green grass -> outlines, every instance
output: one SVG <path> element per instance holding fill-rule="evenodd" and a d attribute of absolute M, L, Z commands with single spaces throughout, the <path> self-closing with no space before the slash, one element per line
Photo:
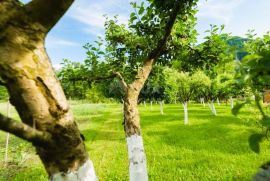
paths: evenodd
<path fill-rule="evenodd" d="M 196 104 L 189 104 L 189 125 L 185 127 L 183 119 L 183 108 L 179 105 L 164 105 L 164 115 L 160 115 L 158 105 L 154 105 L 154 110 L 151 112 L 149 107 L 140 106 L 142 130 L 147 157 L 149 176 L 150 180 L 162 181 L 181 180 L 185 181 L 200 180 L 251 180 L 253 175 L 257 170 L 259 166 L 270 159 L 269 142 L 265 140 L 261 145 L 261 151 L 258 155 L 250 150 L 248 143 L 248 138 L 252 133 L 261 132 L 255 123 L 257 113 L 251 108 L 246 108 L 238 118 L 231 115 L 229 105 L 216 106 L 218 114 L 218 116 L 212 116 L 209 108 Z M 86 138 L 86 146 L 91 158 L 94 163 L 95 169 L 100 180 L 112 181 L 121 180 L 128 180 L 128 164 L 124 133 L 122 123 L 121 105 L 111 104 L 88 104 L 84 102 L 72 102 L 72 108 L 76 119 L 82 132 Z M 12 136 L 10 141 L 9 158 L 9 165 L 5 168 L 3 164 L 5 139 L 5 133 L 0 132 L 0 180 L 47 180 L 46 174 L 34 150 L 31 145 L 19 139 Z M 2 113 L 5 109 L 5 104 L 0 102 L 0 110 Z M 13 110 L 13 114 L 17 120 L 18 117 Z"/>

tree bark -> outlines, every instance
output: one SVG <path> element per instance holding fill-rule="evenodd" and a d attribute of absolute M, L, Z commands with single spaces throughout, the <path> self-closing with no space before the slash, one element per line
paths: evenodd
<path fill-rule="evenodd" d="M 45 50 L 44 44 L 44 40 L 47 33 L 65 12 L 71 4 L 71 0 L 64 1 L 44 0 L 35 0 L 25 6 L 21 6 L 17 1 L 7 0 L 2 3 L 0 10 L 1 15 L 0 22 L 0 78 L 4 82 L 10 96 L 10 101 L 15 107 L 23 123 L 17 122 L 0 114 L 0 128 L 28 141 L 32 142 L 51 180 L 65 180 L 69 181 L 84 180 L 96 180 L 92 163 L 85 148 L 84 143 L 59 82 L 56 77 L 49 58 Z M 4 12 L 8 14 L 2 14 Z"/>
<path fill-rule="evenodd" d="M 139 93 L 139 91 L 134 87 L 129 85 L 126 89 L 126 92 L 124 100 L 124 127 L 125 131 L 128 150 L 129 166 L 129 173 L 130 181 L 135 181 L 139 180 L 142 181 L 146 181 L 148 180 L 147 169 L 146 157 L 144 151 L 143 140 L 141 135 L 140 122 L 140 118 L 138 109 L 137 104 Z"/>

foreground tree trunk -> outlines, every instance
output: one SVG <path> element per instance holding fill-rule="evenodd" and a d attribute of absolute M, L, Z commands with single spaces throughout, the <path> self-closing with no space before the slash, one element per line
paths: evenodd
<path fill-rule="evenodd" d="M 30 142 L 35 146 L 37 153 L 41 159 L 46 170 L 51 180 L 79 181 L 92 180 L 96 180 L 96 176 L 94 170 L 93 165 L 88 155 L 82 138 L 59 82 L 56 77 L 50 61 L 45 50 L 44 41 L 46 35 L 73 2 L 72 0 L 61 1 L 49 0 L 34 0 L 28 4 L 23 6 L 15 0 L 5 0 L 1 2 L 0 10 L 1 14 L 0 21 L 0 81 L 2 85 L 6 86 L 10 96 L 10 101 L 15 107 L 23 123 L 21 123 L 0 114 L 0 128 Z"/>

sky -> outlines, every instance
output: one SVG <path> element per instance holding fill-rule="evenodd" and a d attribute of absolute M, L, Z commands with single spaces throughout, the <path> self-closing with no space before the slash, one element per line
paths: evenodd
<path fill-rule="evenodd" d="M 69 60 L 81 62 L 87 57 L 83 46 L 87 43 L 92 43 L 96 40 L 98 36 L 104 36 L 104 15 L 111 17 L 118 14 L 118 18 L 121 23 L 127 23 L 129 15 L 132 10 L 128 0 L 75 0 L 72 6 L 57 24 L 49 33 L 46 39 L 46 49 L 55 68 L 60 68 L 60 64 L 64 58 Z M 199 0 L 198 5 L 198 11 L 197 16 L 198 20 L 196 28 L 199 34 L 199 41 L 202 42 L 203 40 L 205 30 L 209 29 L 209 24 L 225 25 L 225 32 L 232 33 L 232 35 L 244 37 L 248 29 L 255 29 L 256 33 L 261 36 L 270 30 L 270 20 L 269 22 L 270 13 L 269 9 L 270 5 L 270 1 L 268 0 Z M 29 0 L 21 0 L 25 3 L 29 3 Z"/>

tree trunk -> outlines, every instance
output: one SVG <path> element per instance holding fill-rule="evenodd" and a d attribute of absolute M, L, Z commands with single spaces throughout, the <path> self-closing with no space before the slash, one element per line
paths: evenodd
<path fill-rule="evenodd" d="M 220 102 L 218 97 L 217 99 L 217 103 L 220 107 Z"/>
<path fill-rule="evenodd" d="M 235 108 L 234 107 L 234 101 L 232 97 L 230 97 L 230 101 L 231 109 Z"/>
<path fill-rule="evenodd" d="M 163 102 L 162 101 L 158 102 L 160 103 L 160 112 L 162 116 L 164 114 L 163 109 Z"/>
<path fill-rule="evenodd" d="M 144 106 L 146 109 L 146 102 L 144 100 L 143 104 L 144 102 Z"/>
<path fill-rule="evenodd" d="M 204 98 L 201 98 L 201 102 L 205 108 L 205 103 Z"/>
<path fill-rule="evenodd" d="M 124 115 L 125 131 L 128 150 L 129 166 L 129 173 L 130 181 L 147 181 L 148 179 L 146 158 L 144 150 L 143 141 L 141 134 L 140 125 L 140 118 L 138 109 L 137 105 L 138 95 L 138 91 L 137 91 L 131 86 L 129 86 L 126 90 L 126 95 L 124 101 Z"/>
<path fill-rule="evenodd" d="M 184 113 L 184 121 L 185 125 L 188 125 L 188 104 L 186 101 L 183 103 Z"/>
<path fill-rule="evenodd" d="M 215 117 L 217 114 L 214 103 L 214 101 L 211 101 L 209 104 L 209 106 L 211 110 L 211 111 Z"/>
<path fill-rule="evenodd" d="M 150 103 L 150 111 L 152 111 L 153 110 L 152 105 L 152 100 Z"/>
<path fill-rule="evenodd" d="M 2 29 L 1 27 L 4 23 L 0 17 L 0 80 L 5 84 L 10 96 L 10 102 L 16 109 L 23 123 L 15 121 L 0 114 L 0 129 L 10 132 L 30 142 L 35 146 L 37 153 L 41 159 L 46 170 L 51 180 L 79 181 L 96 180 L 96 176 L 93 167 L 92 163 L 85 148 L 83 140 L 68 104 L 60 83 L 57 79 L 44 46 L 44 40 L 47 33 L 58 20 L 72 2 L 71 0 L 62 1 L 42 0 L 35 0 L 25 7 L 8 0 L 7 4 L 11 2 L 13 3 L 11 7 L 13 11 L 4 15 L 11 16 L 5 18 L 9 20 Z M 1 3 L 0 13 L 5 12 Z M 41 14 L 46 12 L 50 14 Z"/>

